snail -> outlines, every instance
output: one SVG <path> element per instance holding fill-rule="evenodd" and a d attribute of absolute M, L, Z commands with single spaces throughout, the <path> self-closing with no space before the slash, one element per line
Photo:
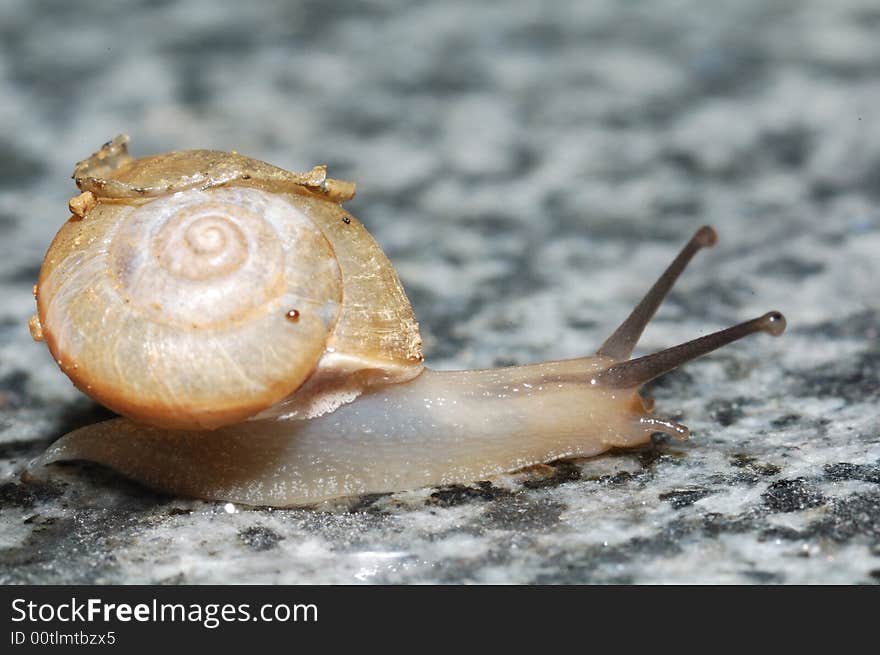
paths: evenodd
<path fill-rule="evenodd" d="M 629 359 L 640 335 L 681 272 L 700 249 L 716 244 L 715 230 L 701 226 L 631 314 L 592 356 L 488 370 L 440 371 L 424 367 L 418 324 L 396 272 L 366 228 L 340 205 L 354 195 L 354 185 L 327 177 L 324 165 L 299 175 L 232 152 L 189 150 L 133 159 L 123 134 L 77 165 L 73 177 L 82 193 L 70 201 L 71 215 L 48 248 L 35 290 L 38 314 L 30 320 L 33 337 L 45 342 L 59 366 L 79 390 L 123 416 L 75 430 L 59 439 L 36 462 L 41 465 L 70 460 L 93 460 L 157 490 L 174 495 L 269 506 L 311 505 L 328 499 L 470 482 L 562 458 L 583 457 L 646 443 L 656 431 L 686 440 L 688 428 L 651 414 L 653 403 L 639 395 L 641 385 L 681 364 L 755 332 L 780 335 L 786 319 L 777 311 L 648 356 Z"/>

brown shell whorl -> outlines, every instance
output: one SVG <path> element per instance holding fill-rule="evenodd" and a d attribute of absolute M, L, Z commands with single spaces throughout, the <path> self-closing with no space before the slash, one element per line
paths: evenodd
<path fill-rule="evenodd" d="M 38 313 L 46 343 L 62 369 L 80 389 L 117 412 L 146 423 L 173 428 L 210 428 L 251 417 L 295 393 L 306 380 L 321 380 L 310 387 L 337 398 L 340 389 L 357 394 L 366 386 L 410 380 L 422 370 L 421 340 L 412 310 L 392 265 L 363 225 L 338 204 L 354 195 L 354 184 L 327 178 L 323 165 L 299 175 L 238 154 L 204 150 L 189 150 L 134 159 L 127 153 L 127 137 L 119 136 L 75 166 L 74 177 L 83 194 L 74 216 L 62 227 L 46 254 L 38 285 Z"/>
<path fill-rule="evenodd" d="M 295 391 L 317 366 L 338 318 L 342 301 L 342 281 L 332 248 L 318 228 L 283 196 L 248 188 L 234 187 L 174 194 L 140 205 L 99 204 L 84 220 L 67 222 L 50 249 L 38 288 L 38 309 L 46 341 L 62 368 L 82 390 L 113 409 L 136 420 L 171 427 L 211 427 L 247 418 Z M 294 307 L 300 314 L 294 325 L 285 316 Z"/>

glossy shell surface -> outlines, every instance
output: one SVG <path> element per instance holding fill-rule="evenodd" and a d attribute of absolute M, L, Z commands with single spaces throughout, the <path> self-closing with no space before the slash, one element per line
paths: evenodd
<path fill-rule="evenodd" d="M 410 306 L 392 266 L 364 227 L 338 204 L 353 194 L 353 184 L 328 179 L 323 166 L 299 175 L 232 153 L 200 150 L 175 152 L 136 160 L 127 155 L 125 139 L 117 138 L 75 168 L 74 177 L 87 196 L 76 205 L 86 208 L 63 225 L 46 255 L 36 291 L 39 321 L 45 341 L 61 367 L 80 389 L 117 412 L 146 423 L 173 428 L 211 428 L 245 419 L 292 394 L 318 369 L 339 366 L 347 374 L 361 370 L 383 379 L 409 379 L 421 370 L 420 337 Z"/>

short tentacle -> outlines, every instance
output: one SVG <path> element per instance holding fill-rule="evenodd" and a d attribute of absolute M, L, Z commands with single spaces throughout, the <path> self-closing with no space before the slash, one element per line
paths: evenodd
<path fill-rule="evenodd" d="M 689 439 L 690 432 L 688 427 L 671 420 L 657 417 L 641 417 L 639 420 L 640 424 L 648 428 L 653 432 L 660 432 L 671 436 L 680 441 L 685 441 Z"/>

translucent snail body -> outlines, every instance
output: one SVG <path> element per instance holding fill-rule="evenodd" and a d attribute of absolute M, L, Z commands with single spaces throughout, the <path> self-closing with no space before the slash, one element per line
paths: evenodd
<path fill-rule="evenodd" d="M 273 506 L 310 504 L 333 498 L 473 481 L 558 458 L 592 456 L 612 448 L 643 444 L 657 431 L 687 439 L 687 428 L 654 416 L 637 391 L 645 382 L 687 361 L 756 331 L 780 334 L 786 325 L 778 311 L 638 360 L 629 358 L 641 333 L 680 273 L 700 248 L 715 244 L 714 230 L 701 227 L 629 317 L 592 357 L 491 370 L 441 372 L 423 368 L 417 323 L 393 268 L 363 226 L 338 205 L 353 194 L 353 185 L 327 178 L 321 166 L 302 176 L 230 153 L 188 150 L 137 160 L 128 157 L 124 138 L 118 138 L 77 166 L 74 176 L 83 193 L 70 203 L 74 214 L 50 246 L 36 291 L 39 316 L 31 324 L 77 387 L 125 417 L 73 431 L 54 444 L 37 463 L 83 459 L 105 464 L 147 485 L 172 494 Z"/>

